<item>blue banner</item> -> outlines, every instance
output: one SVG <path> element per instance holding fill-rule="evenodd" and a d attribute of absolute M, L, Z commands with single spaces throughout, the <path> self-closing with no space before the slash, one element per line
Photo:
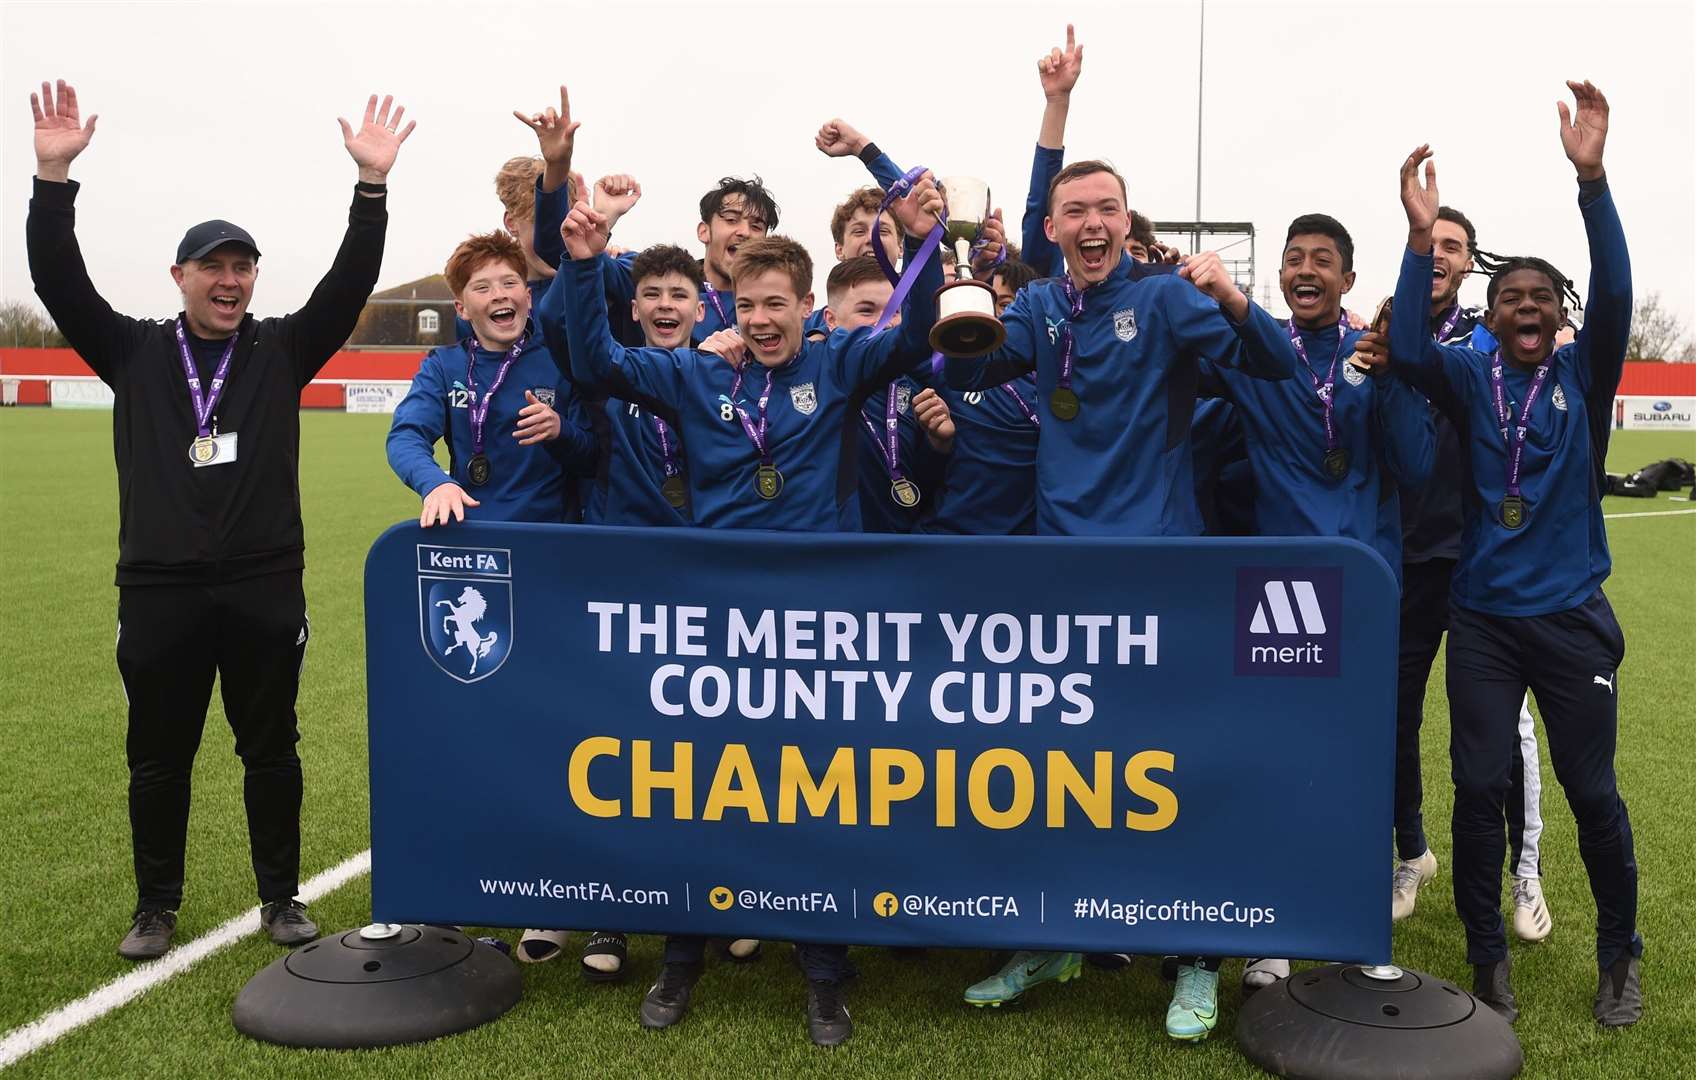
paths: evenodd
<path fill-rule="evenodd" d="M 427 530 L 396 525 L 373 545 L 366 571 L 374 916 L 380 920 L 688 933 L 768 939 L 1386 961 L 1398 598 L 1391 571 L 1367 546 L 1339 539 L 1167 540 L 893 537 L 479 524 Z"/>

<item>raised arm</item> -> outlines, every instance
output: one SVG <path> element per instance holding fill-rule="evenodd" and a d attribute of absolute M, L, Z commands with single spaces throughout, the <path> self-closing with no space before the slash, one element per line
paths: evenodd
<path fill-rule="evenodd" d="M 1283 328 L 1242 293 L 1216 253 L 1205 252 L 1187 259 L 1177 274 L 1195 287 L 1171 286 L 1167 314 L 1175 341 L 1189 354 L 1210 360 L 1220 372 L 1235 368 L 1251 378 L 1288 379 L 1298 361 Z"/>
<path fill-rule="evenodd" d="M 1071 94 L 1081 73 L 1083 46 L 1076 44 L 1074 27 L 1067 24 L 1065 50 L 1056 47 L 1039 59 L 1037 66 L 1045 103 L 1034 156 L 1025 212 L 1022 222 L 1022 260 L 1045 276 L 1055 276 L 1062 272 L 1059 250 L 1046 236 L 1044 225 L 1047 216 L 1049 187 L 1063 165 L 1065 132 Z"/>
<path fill-rule="evenodd" d="M 1632 313 L 1632 287 L 1629 257 L 1623 230 L 1608 184 L 1602 160 L 1610 112 L 1607 100 L 1591 83 L 1568 82 L 1576 103 L 1576 113 L 1570 113 L 1564 101 L 1558 105 L 1563 146 L 1577 173 L 1580 203 L 1592 260 L 1585 321 L 1577 336 L 1575 373 L 1583 388 L 1592 415 L 1606 415 L 1621 378 Z"/>
<path fill-rule="evenodd" d="M 517 110 L 512 115 L 532 130 L 538 140 L 539 152 L 544 160 L 544 170 L 539 182 L 542 191 L 552 193 L 566 186 L 572 175 L 571 169 L 575 135 L 581 123 L 572 120 L 567 87 L 563 84 L 559 87 L 560 103 L 558 110 L 550 106 L 539 112 L 527 114 Z"/>
<path fill-rule="evenodd" d="M 903 170 L 872 142 L 850 124 L 840 118 L 833 118 L 822 125 L 815 138 L 815 146 L 828 157 L 852 156 L 859 159 L 869 171 L 879 187 L 886 191 L 903 175 Z"/>
<path fill-rule="evenodd" d="M 858 390 L 882 383 L 927 363 L 932 351 L 928 338 L 937 316 L 936 293 L 942 285 L 940 262 L 933 251 L 920 267 L 912 288 L 902 302 L 900 327 L 874 336 L 855 336 L 842 353 L 846 367 L 846 382 Z M 891 212 L 906 232 L 904 261 L 911 266 L 929 233 L 938 226 L 944 199 L 928 171 L 914 186 L 910 194 L 891 205 Z"/>
<path fill-rule="evenodd" d="M 559 296 L 543 303 L 544 318 L 551 312 L 562 319 L 573 381 L 585 389 L 602 388 L 613 396 L 651 408 L 669 422 L 675 422 L 687 389 L 683 364 L 692 351 L 626 347 L 614 340 L 608 320 L 602 270 L 598 260 L 607 243 L 606 218 L 581 200 L 568 216 L 561 231 L 568 255 L 549 290 L 561 289 Z"/>
<path fill-rule="evenodd" d="M 1410 382 L 1453 418 L 1463 415 L 1454 409 L 1469 384 L 1465 377 L 1463 351 L 1436 344 L 1431 336 L 1428 317 L 1433 266 L 1432 232 L 1440 203 L 1432 150 L 1427 143 L 1415 149 L 1403 162 L 1400 172 L 1401 196 L 1410 229 L 1392 305 L 1389 334 L 1390 369 L 1393 374 Z M 1425 164 L 1425 184 L 1420 183 L 1419 165 Z"/>
<path fill-rule="evenodd" d="M 306 386 L 350 336 L 380 274 L 387 223 L 386 180 L 401 147 L 416 126 L 411 120 L 401 127 L 405 107 L 393 106 L 393 98 L 371 95 L 357 133 L 346 119 L 339 119 L 347 151 L 356 163 L 359 180 L 350 210 L 348 227 L 331 267 L 302 308 L 281 320 L 279 334 L 291 357 L 298 385 Z"/>
<path fill-rule="evenodd" d="M 96 127 L 96 115 L 82 123 L 75 88 L 61 79 L 55 88 L 44 81 L 39 97 L 32 93 L 36 171 L 26 224 L 26 246 L 34 289 L 61 332 L 87 363 L 107 384 L 113 381 L 115 366 L 133 349 L 145 324 L 116 313 L 98 292 L 90 279 L 76 238 L 74 201 L 80 185 L 69 179 L 70 164 L 87 147 Z"/>

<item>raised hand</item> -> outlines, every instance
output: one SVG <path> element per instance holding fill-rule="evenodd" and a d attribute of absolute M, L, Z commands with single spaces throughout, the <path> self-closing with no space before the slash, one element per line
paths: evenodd
<path fill-rule="evenodd" d="M 574 260 L 594 259 L 606 249 L 610 233 L 606 216 L 592 208 L 588 202 L 579 200 L 561 224 L 562 240 L 569 256 Z"/>
<path fill-rule="evenodd" d="M 1045 98 L 1050 99 L 1069 97 L 1079 78 L 1083 59 L 1083 46 L 1076 44 L 1073 25 L 1068 24 L 1066 28 L 1066 45 L 1063 51 L 1058 46 L 1037 61 L 1039 77 Z"/>
<path fill-rule="evenodd" d="M 869 142 L 856 128 L 839 118 L 834 118 L 822 125 L 815 139 L 815 145 L 821 152 L 831 157 L 857 156 Z"/>
<path fill-rule="evenodd" d="M 575 134 L 580 126 L 580 122 L 574 122 L 571 117 L 567 87 L 560 85 L 560 105 L 557 111 L 551 106 L 541 112 L 529 114 L 514 110 L 512 115 L 532 130 L 538 140 L 539 151 L 545 162 L 569 167 L 573 151 Z"/>
<path fill-rule="evenodd" d="M 932 173 L 927 170 L 914 185 L 906 197 L 896 200 L 891 207 L 891 213 L 902 226 L 908 237 L 924 237 L 939 225 L 945 206 L 944 199 Z"/>
<path fill-rule="evenodd" d="M 1560 133 L 1564 151 L 1575 167 L 1580 180 L 1594 180 L 1603 176 L 1603 153 L 1609 119 L 1609 105 L 1604 95 L 1587 80 L 1581 83 L 1568 81 L 1566 85 L 1575 95 L 1576 115 L 1571 114 L 1565 102 L 1557 102 L 1561 125 Z"/>
<path fill-rule="evenodd" d="M 415 121 L 408 122 L 403 129 L 398 128 L 405 112 L 403 106 L 394 107 L 391 116 L 392 96 L 383 96 L 379 109 L 379 98 L 374 94 L 369 97 L 361 126 L 356 134 L 346 119 L 338 118 L 344 137 L 344 144 L 358 167 L 359 180 L 382 185 L 395 161 L 400 147 L 415 129 Z"/>
<path fill-rule="evenodd" d="M 34 148 L 37 161 L 36 175 L 45 180 L 62 182 L 68 179 L 69 165 L 87 146 L 95 130 L 98 115 L 91 115 L 85 126 L 81 121 L 75 88 L 60 78 L 57 82 L 57 98 L 49 82 L 42 82 L 40 97 L 33 93 L 30 97 L 34 121 Z"/>
<path fill-rule="evenodd" d="M 1204 252 L 1191 256 L 1182 263 L 1178 271 L 1179 276 L 1188 280 L 1198 289 L 1215 300 L 1236 322 L 1246 318 L 1248 313 L 1248 302 L 1216 252 Z"/>
<path fill-rule="evenodd" d="M 1421 253 L 1429 250 L 1429 234 L 1437 219 L 1440 203 L 1433 157 L 1434 153 L 1427 144 L 1422 144 L 1405 159 L 1400 171 L 1400 183 L 1401 197 L 1409 224 L 1411 246 Z M 1418 173 L 1421 162 L 1425 164 L 1425 183 L 1421 186 Z"/>
<path fill-rule="evenodd" d="M 926 388 L 918 393 L 912 400 L 912 406 L 915 417 L 920 423 L 931 446 L 940 453 L 950 453 L 956 434 L 956 428 L 946 401 L 932 389 Z"/>
<path fill-rule="evenodd" d="M 513 434 L 519 445 L 530 445 L 553 440 L 558 437 L 561 429 L 561 420 L 557 412 L 549 405 L 540 401 L 528 388 L 525 392 L 526 406 L 518 413 L 518 423 Z"/>
<path fill-rule="evenodd" d="M 642 190 L 635 178 L 628 174 L 613 174 L 597 179 L 593 191 L 593 207 L 606 216 L 609 233 L 616 224 L 641 198 Z"/>

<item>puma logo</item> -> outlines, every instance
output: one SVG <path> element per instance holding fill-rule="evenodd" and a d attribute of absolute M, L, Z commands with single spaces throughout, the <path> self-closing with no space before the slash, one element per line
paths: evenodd
<path fill-rule="evenodd" d="M 1617 675 L 1617 672 L 1604 679 L 1601 675 L 1593 676 L 1593 684 L 1603 686 L 1607 688 L 1611 695 L 1614 693 L 1614 680 Z"/>

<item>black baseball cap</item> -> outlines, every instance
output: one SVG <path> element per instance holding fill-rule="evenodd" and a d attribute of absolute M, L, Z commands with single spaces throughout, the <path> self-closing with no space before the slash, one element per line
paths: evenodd
<path fill-rule="evenodd" d="M 249 249 L 256 258 L 261 254 L 250 234 L 240 227 L 224 220 L 210 220 L 196 225 L 189 229 L 178 246 L 175 263 L 179 266 L 189 260 L 202 258 L 215 249 L 226 244 L 237 244 Z"/>

